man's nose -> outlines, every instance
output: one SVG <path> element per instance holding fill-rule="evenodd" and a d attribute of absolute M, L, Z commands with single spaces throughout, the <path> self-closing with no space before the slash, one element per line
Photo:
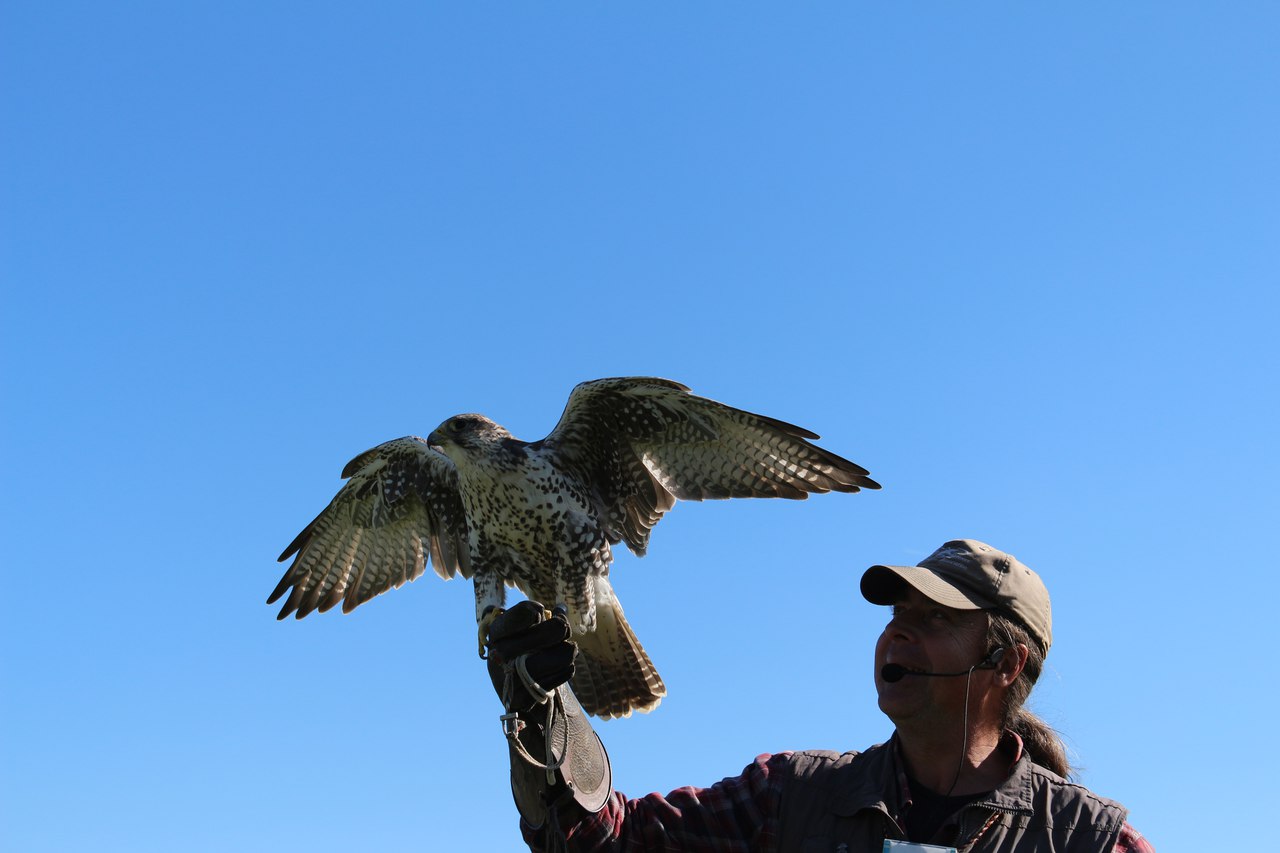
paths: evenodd
<path fill-rule="evenodd" d="M 885 628 L 885 634 L 887 638 L 913 642 L 919 638 L 915 628 L 909 620 L 900 615 L 893 617 Z"/>

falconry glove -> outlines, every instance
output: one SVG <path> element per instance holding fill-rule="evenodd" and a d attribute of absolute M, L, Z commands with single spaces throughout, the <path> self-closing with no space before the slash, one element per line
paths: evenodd
<path fill-rule="evenodd" d="M 573 673 L 577 646 L 569 641 L 570 629 L 565 612 L 559 608 L 551 615 L 538 602 L 522 601 L 499 614 L 489 628 L 488 649 L 489 672 L 495 687 L 509 712 L 526 712 L 542 702 L 547 693 L 569 680 Z"/>
<path fill-rule="evenodd" d="M 502 718 L 510 749 L 512 791 L 518 809 L 529 825 L 563 838 L 559 825 L 561 808 L 574 803 L 589 813 L 600 811 L 611 792 L 611 773 L 607 753 L 575 697 L 565 683 L 572 675 L 576 646 L 569 640 L 570 629 L 562 607 L 549 614 L 538 602 L 522 601 L 498 616 L 490 626 L 488 667 L 491 679 L 507 711 Z"/>

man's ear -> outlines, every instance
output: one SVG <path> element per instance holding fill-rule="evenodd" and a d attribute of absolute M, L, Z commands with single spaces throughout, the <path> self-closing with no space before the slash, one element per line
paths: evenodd
<path fill-rule="evenodd" d="M 1019 643 L 1011 647 L 1007 647 L 1006 652 L 1002 657 L 996 667 L 995 675 L 996 683 L 1003 687 L 1008 687 L 1016 680 L 1024 669 L 1029 656 L 1029 649 L 1025 644 Z"/>

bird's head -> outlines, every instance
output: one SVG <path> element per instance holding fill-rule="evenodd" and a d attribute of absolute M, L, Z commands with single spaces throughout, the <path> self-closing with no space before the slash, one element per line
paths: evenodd
<path fill-rule="evenodd" d="M 480 414 L 461 414 L 448 419 L 429 434 L 428 444 L 450 458 L 456 464 L 462 461 L 462 457 L 470 457 L 486 452 L 495 445 L 511 438 L 510 433 L 503 427 Z"/>

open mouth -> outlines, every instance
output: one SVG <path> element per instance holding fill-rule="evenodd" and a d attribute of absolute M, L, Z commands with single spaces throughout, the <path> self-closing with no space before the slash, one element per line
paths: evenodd
<path fill-rule="evenodd" d="M 906 672 L 914 674 L 921 674 L 928 671 L 920 667 L 919 667 L 893 662 L 887 662 L 887 666 L 892 666 L 900 669 Z"/>

